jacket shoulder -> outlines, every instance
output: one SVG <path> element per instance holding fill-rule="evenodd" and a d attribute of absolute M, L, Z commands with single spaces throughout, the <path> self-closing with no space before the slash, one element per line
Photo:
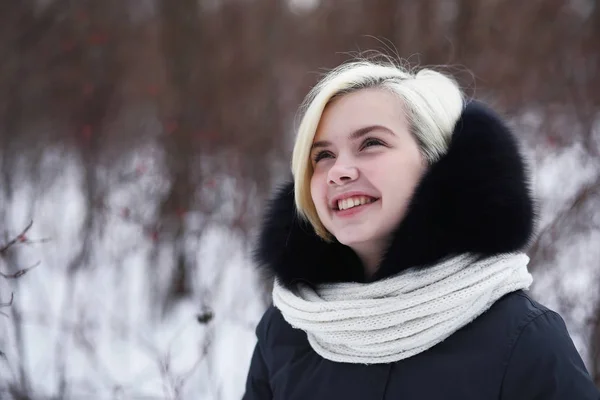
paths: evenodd
<path fill-rule="evenodd" d="M 495 347 L 495 351 L 498 355 L 498 360 L 506 364 L 510 351 L 518 339 L 521 331 L 533 320 L 543 314 L 549 311 L 548 308 L 534 300 L 524 290 L 520 290 L 507 294 L 498 300 L 484 313 L 463 329 L 466 334 L 465 345 L 472 345 L 473 334 L 477 338 L 487 337 L 492 338 L 501 343 L 500 347 Z M 486 348 L 489 344 L 488 341 L 476 341 Z"/>
<path fill-rule="evenodd" d="M 490 310 L 492 313 L 505 314 L 510 317 L 516 323 L 517 327 L 523 327 L 537 317 L 551 310 L 531 297 L 530 294 L 522 290 L 519 290 L 506 295 L 495 303 Z"/>
<path fill-rule="evenodd" d="M 507 299 L 511 304 L 506 304 L 507 308 L 518 315 L 518 324 L 510 338 L 505 360 L 505 368 L 502 386 L 502 399 L 527 399 L 531 398 L 560 399 L 574 398 L 598 400 L 600 394 L 591 379 L 579 354 L 574 345 L 564 321 L 559 314 L 531 298 L 527 293 L 519 291 Z"/>
<path fill-rule="evenodd" d="M 266 348 L 271 348 L 275 346 L 288 345 L 296 345 L 304 343 L 308 344 L 305 333 L 301 330 L 293 328 L 284 318 L 280 310 L 271 304 L 264 313 L 256 328 L 256 334 L 259 342 Z"/>

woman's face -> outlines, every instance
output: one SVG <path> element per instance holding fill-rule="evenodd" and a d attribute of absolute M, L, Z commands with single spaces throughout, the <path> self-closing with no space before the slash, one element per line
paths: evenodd
<path fill-rule="evenodd" d="M 327 106 L 321 118 L 311 150 L 311 160 L 314 171 L 311 180 L 311 195 L 319 217 L 326 229 L 342 243 L 361 253 L 384 250 L 391 235 L 403 218 L 412 195 L 425 170 L 426 166 L 418 145 L 410 131 L 401 100 L 390 92 L 380 89 L 363 89 L 340 97 Z"/>

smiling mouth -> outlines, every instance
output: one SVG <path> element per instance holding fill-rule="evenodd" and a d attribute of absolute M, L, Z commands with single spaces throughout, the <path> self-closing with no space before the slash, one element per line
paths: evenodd
<path fill-rule="evenodd" d="M 334 211 L 343 211 L 359 207 L 365 205 L 370 204 L 380 199 L 365 196 L 356 196 L 338 201 L 336 206 L 334 207 Z"/>

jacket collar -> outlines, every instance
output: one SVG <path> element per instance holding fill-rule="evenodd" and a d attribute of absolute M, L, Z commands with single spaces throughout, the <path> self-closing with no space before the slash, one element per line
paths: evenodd
<path fill-rule="evenodd" d="M 520 250 L 527 245 L 533 233 L 535 213 L 525 165 L 514 136 L 498 115 L 480 103 L 471 101 L 465 107 L 455 127 L 447 153 L 429 168 L 416 189 L 406 215 L 394 233 L 391 243 L 373 280 L 383 279 L 412 267 L 426 268 L 450 256 L 470 252 L 485 257 L 501 253 Z M 336 241 L 328 243 L 319 238 L 309 224 L 299 219 L 296 213 L 293 182 L 288 182 L 278 189 L 268 205 L 254 253 L 255 262 L 270 277 L 277 276 L 286 287 L 298 281 L 314 284 L 337 282 L 366 282 L 360 260 L 350 248 Z"/>

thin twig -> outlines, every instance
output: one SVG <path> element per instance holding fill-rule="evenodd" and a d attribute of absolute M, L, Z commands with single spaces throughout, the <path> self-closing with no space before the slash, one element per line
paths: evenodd
<path fill-rule="evenodd" d="M 7 303 L 0 303 L 0 307 L 10 307 L 13 303 L 14 297 L 14 293 L 11 293 L 11 298 L 9 302 Z"/>
<path fill-rule="evenodd" d="M 554 231 L 559 231 L 562 226 L 565 222 L 570 220 L 581 210 L 584 205 L 591 197 L 595 195 L 600 188 L 600 177 L 599 175 L 595 182 L 582 186 L 569 205 L 559 212 L 553 220 L 544 229 L 539 232 L 535 241 L 530 247 L 529 251 L 531 255 L 533 265 L 537 265 L 538 262 L 543 261 L 547 261 L 544 256 L 545 253 L 551 249 L 557 251 L 553 246 L 548 246 L 545 240 L 548 234 Z"/>
<path fill-rule="evenodd" d="M 2 254 L 6 252 L 10 247 L 14 245 L 20 240 L 25 237 L 25 235 L 33 225 L 33 220 L 31 220 L 29 224 L 27 226 L 20 234 L 16 236 L 6 244 L 2 247 L 0 249 L 0 254 Z"/>
<path fill-rule="evenodd" d="M 6 279 L 16 279 L 24 275 L 30 271 L 30 270 L 35 268 L 40 265 L 41 261 L 38 261 L 37 263 L 30 267 L 22 269 L 18 271 L 13 274 L 7 274 L 0 272 L 0 276 L 4 277 Z"/>

